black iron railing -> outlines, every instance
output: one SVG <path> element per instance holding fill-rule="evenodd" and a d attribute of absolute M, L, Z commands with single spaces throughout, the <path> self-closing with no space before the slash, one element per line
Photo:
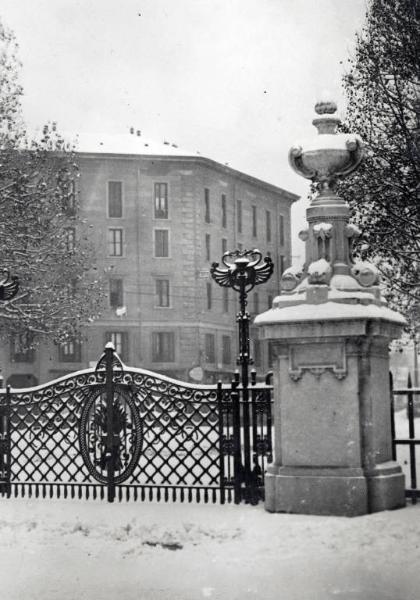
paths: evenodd
<path fill-rule="evenodd" d="M 393 444 L 393 459 L 398 461 L 402 467 L 406 477 L 406 487 L 405 494 L 407 498 L 411 498 L 412 504 L 416 504 L 417 500 L 420 496 L 417 473 L 420 466 L 420 459 L 416 448 L 420 445 L 420 437 L 416 437 L 416 431 L 420 426 L 420 388 L 415 388 L 412 386 L 411 375 L 408 376 L 407 387 L 403 388 L 393 389 L 392 374 L 391 377 L 391 424 Z"/>
<path fill-rule="evenodd" d="M 33 388 L 0 390 L 0 495 L 9 497 L 18 495 L 39 497 L 106 498 L 111 502 L 117 499 L 180 501 L 228 502 L 245 500 L 256 503 L 263 495 L 265 465 L 272 455 L 271 430 L 271 411 L 272 389 L 268 382 L 260 383 L 253 374 L 249 386 L 245 391 L 238 376 L 231 384 L 192 385 L 140 369 L 128 367 L 121 362 L 112 345 L 108 344 L 96 367 L 77 372 Z M 245 477 L 243 465 L 253 461 L 252 477 Z"/>

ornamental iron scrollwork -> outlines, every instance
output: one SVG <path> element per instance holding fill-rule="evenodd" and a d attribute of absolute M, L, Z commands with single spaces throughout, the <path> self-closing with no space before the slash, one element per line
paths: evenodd
<path fill-rule="evenodd" d="M 95 369 L 96 371 L 107 368 L 106 367 L 107 348 L 112 350 L 112 368 L 117 369 L 124 370 L 124 366 L 119 356 L 115 351 L 112 342 L 108 342 L 105 347 L 105 350 L 99 359 L 96 365 Z"/>
<path fill-rule="evenodd" d="M 222 262 L 225 268 L 219 267 L 219 263 L 213 263 L 210 271 L 213 278 L 220 286 L 233 288 L 235 291 L 248 294 L 255 286 L 266 282 L 272 274 L 274 266 L 270 257 L 262 258 L 262 254 L 258 249 L 241 251 L 237 250 L 224 253 L 222 258 Z"/>
<path fill-rule="evenodd" d="M 0 415 L 4 428 L 0 430 L 0 495 L 24 496 L 106 498 L 111 502 L 116 498 L 126 497 L 157 500 L 161 498 L 177 500 L 238 501 L 248 496 L 242 494 L 244 483 L 241 438 L 247 407 L 244 391 L 236 381 L 232 384 L 200 385 L 181 382 L 159 374 L 115 363 L 113 348 L 109 348 L 106 359 L 99 367 L 79 371 L 42 385 L 23 389 L 0 390 Z M 252 376 L 252 402 L 253 418 L 248 429 L 252 431 L 251 456 L 255 455 L 263 474 L 267 457 L 256 450 L 258 439 L 271 433 L 270 416 L 271 386 L 256 382 Z"/>
<path fill-rule="evenodd" d="M 112 423 L 112 439 L 115 456 L 114 467 L 114 483 L 119 484 L 126 480 L 132 473 L 138 462 L 142 450 L 143 438 L 142 423 L 135 403 L 126 389 L 115 389 L 114 396 L 112 407 L 113 416 Z M 89 473 L 98 481 L 103 484 L 108 484 L 108 477 L 107 468 L 108 464 L 107 429 L 107 405 L 105 393 L 102 389 L 92 392 L 81 413 L 79 432 L 79 443 L 82 456 Z"/>

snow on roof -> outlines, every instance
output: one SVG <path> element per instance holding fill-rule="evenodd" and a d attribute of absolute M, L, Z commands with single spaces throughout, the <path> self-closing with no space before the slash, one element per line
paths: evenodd
<path fill-rule="evenodd" d="M 74 135 L 66 133 L 62 135 L 70 143 L 74 143 L 74 149 L 76 153 L 97 154 L 124 155 L 179 157 L 202 159 L 218 166 L 236 173 L 240 177 L 251 183 L 262 186 L 276 193 L 281 193 L 283 197 L 293 202 L 299 199 L 298 195 L 234 168 L 228 163 L 223 163 L 217 160 L 201 154 L 200 152 L 178 147 L 176 143 L 165 140 L 158 142 L 145 137 L 135 131 L 119 134 L 81 133 Z"/>
<path fill-rule="evenodd" d="M 135 133 L 127 133 L 121 134 L 80 133 L 74 139 L 76 152 L 91 153 L 125 154 L 146 155 L 192 156 L 201 155 L 198 151 L 192 151 L 181 148 L 175 143 L 164 140 L 160 142 L 148 139 Z"/>

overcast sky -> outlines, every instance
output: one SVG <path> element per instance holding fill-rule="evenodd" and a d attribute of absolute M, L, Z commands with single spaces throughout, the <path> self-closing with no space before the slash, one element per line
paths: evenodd
<path fill-rule="evenodd" d="M 125 132 L 132 125 L 147 137 L 169 141 L 282 187 L 305 197 L 309 184 L 292 172 L 287 161 L 288 150 L 295 140 L 311 135 L 315 130 L 311 124 L 314 103 L 325 88 L 344 110 L 341 83 L 343 66 L 353 48 L 355 32 L 362 26 L 365 12 L 365 0 L 2 0 L 0 7 L 2 21 L 14 30 L 20 47 L 25 118 L 32 129 L 54 119 L 61 130 L 74 134 L 82 132 Z M 301 227 L 305 201 L 300 201 L 293 211 L 295 233 Z M 302 247 L 296 244 L 292 253 L 299 254 Z"/>

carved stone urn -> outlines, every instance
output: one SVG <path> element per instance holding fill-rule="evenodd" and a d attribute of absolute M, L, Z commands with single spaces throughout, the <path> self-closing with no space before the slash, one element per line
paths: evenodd
<path fill-rule="evenodd" d="M 317 128 L 319 136 L 308 140 L 303 144 L 298 144 L 292 147 L 289 153 L 289 162 L 292 168 L 299 174 L 320 184 L 322 189 L 321 194 L 326 195 L 331 191 L 337 179 L 351 173 L 360 163 L 363 155 L 361 138 L 357 135 L 337 134 L 337 128 L 341 122 L 334 114 L 338 108 L 334 102 L 320 102 L 315 105 L 315 110 L 319 117 L 315 118 L 312 123 Z"/>
<path fill-rule="evenodd" d="M 392 459 L 388 345 L 391 339 L 398 337 L 405 322 L 402 316 L 388 308 L 381 296 L 378 271 L 374 264 L 363 261 L 353 261 L 352 245 L 361 233 L 349 220 L 349 206 L 335 192 L 336 182 L 356 169 L 363 157 L 363 146 L 359 136 L 337 133 L 340 120 L 335 116 L 336 106 L 333 102 L 321 102 L 315 105 L 316 117 L 312 122 L 319 132 L 313 138 L 293 146 L 289 154 L 289 161 L 293 169 L 313 182 L 318 190 L 307 211 L 307 228 L 298 235 L 306 244 L 305 264 L 287 269 L 281 277 L 281 294 L 274 299 L 272 308 L 256 317 L 255 324 L 260 327 L 260 338 L 268 340 L 276 357 L 274 368 L 275 394 L 275 458 L 266 475 L 266 510 L 273 512 L 343 515 L 350 516 L 404 506 L 404 477 L 400 468 Z"/>

